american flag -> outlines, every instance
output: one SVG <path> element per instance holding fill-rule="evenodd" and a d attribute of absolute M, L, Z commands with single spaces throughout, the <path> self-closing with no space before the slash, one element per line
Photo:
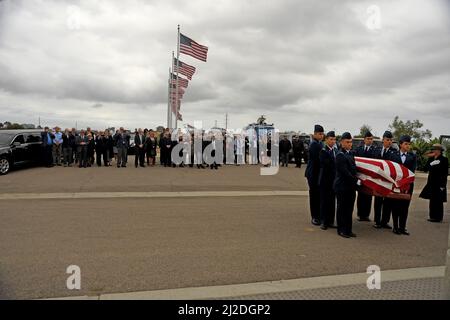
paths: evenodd
<path fill-rule="evenodd" d="M 178 100 L 178 104 L 177 105 L 176 101 L 177 100 L 173 99 L 171 101 L 171 105 L 172 111 L 175 115 L 177 112 L 177 108 L 176 106 L 178 105 L 178 110 L 180 110 L 181 106 L 181 102 L 182 101 Z"/>
<path fill-rule="evenodd" d="M 176 92 L 176 83 L 174 83 L 170 85 L 171 90 L 172 92 Z M 179 95 L 180 93 L 182 94 L 186 93 L 185 92 L 184 88 L 182 88 L 181 85 L 178 89 Z"/>
<path fill-rule="evenodd" d="M 182 34 L 180 34 L 180 52 L 184 54 L 189 55 L 197 59 L 205 62 L 207 61 L 207 57 L 208 47 L 199 44 L 188 37 Z"/>
<path fill-rule="evenodd" d="M 355 157 L 355 160 L 358 173 L 358 177 L 361 181 L 362 191 L 367 193 L 386 197 L 401 198 L 405 199 L 411 197 L 406 193 L 409 191 L 410 185 L 415 181 L 415 174 L 403 165 L 387 160 L 382 160 L 359 157 Z"/>
<path fill-rule="evenodd" d="M 179 73 L 185 76 L 190 80 L 192 80 L 192 76 L 193 76 L 196 70 L 196 68 L 185 63 L 181 61 L 174 58 L 174 72 L 176 72 L 178 70 Z M 178 69 L 177 67 L 177 61 L 178 63 L 179 67 Z"/>
<path fill-rule="evenodd" d="M 180 77 L 178 75 L 178 79 L 179 87 L 187 88 L 188 86 L 188 80 Z M 173 74 L 172 75 L 171 84 L 172 84 L 176 85 L 177 81 L 177 75 Z"/>

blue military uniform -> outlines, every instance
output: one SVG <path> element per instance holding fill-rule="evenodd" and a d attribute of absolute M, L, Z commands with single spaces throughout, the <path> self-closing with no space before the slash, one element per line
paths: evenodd
<path fill-rule="evenodd" d="M 384 228 L 391 229 L 388 223 L 389 223 L 391 217 L 393 200 L 389 198 L 379 197 L 375 197 L 374 206 L 374 212 L 375 228 Z M 377 159 L 388 160 L 392 161 L 394 155 L 396 151 L 392 147 L 386 149 L 382 147 L 375 150 L 375 158 Z M 382 137 L 393 138 L 392 132 L 386 131 Z"/>
<path fill-rule="evenodd" d="M 325 146 L 320 152 L 319 156 L 320 164 L 319 184 L 320 192 L 320 220 L 322 229 L 326 229 L 329 227 L 334 227 L 336 204 L 336 196 L 333 187 L 334 179 L 335 181 L 336 171 L 335 162 L 337 150 L 333 147 Z M 335 133 L 332 131 L 327 133 L 327 137 L 335 137 Z"/>
<path fill-rule="evenodd" d="M 357 215 L 360 221 L 370 221 L 369 217 L 370 215 L 372 204 L 372 195 L 367 194 L 363 192 L 358 192 L 357 205 Z M 376 150 L 375 146 L 371 145 L 369 146 L 363 145 L 358 147 L 355 151 L 355 156 L 359 157 L 368 158 L 376 158 Z M 364 138 L 373 137 L 372 132 L 366 132 Z"/>
<path fill-rule="evenodd" d="M 337 210 L 336 214 L 337 220 L 338 234 L 345 237 L 355 236 L 352 232 L 352 222 L 353 210 L 356 197 L 357 184 L 358 180 L 357 175 L 356 165 L 353 153 L 351 151 L 341 150 L 336 156 L 336 177 L 334 183 L 334 191 L 336 192 L 337 204 Z M 351 139 L 351 134 L 347 132 L 342 135 L 342 139 Z"/>
<path fill-rule="evenodd" d="M 309 194 L 310 208 L 312 220 L 312 224 L 319 225 L 320 223 L 320 190 L 319 185 L 320 163 L 320 151 L 322 150 L 323 146 L 322 142 L 317 140 L 313 140 L 309 147 L 309 157 L 307 167 L 305 173 L 308 182 L 309 188 Z M 314 132 L 324 132 L 323 127 L 319 125 L 315 125 Z"/>
<path fill-rule="evenodd" d="M 409 234 L 406 229 L 406 225 L 407 221 L 409 208 L 411 200 L 404 200 L 392 199 L 393 206 L 392 207 L 393 229 L 394 233 L 399 234 Z M 396 151 L 392 156 L 391 160 L 400 164 L 408 168 L 410 171 L 415 172 L 417 165 L 417 158 L 415 154 L 410 152 L 404 153 L 401 151 Z M 406 135 L 401 137 L 400 144 L 404 142 L 411 142 L 411 137 Z M 408 192 L 411 196 L 413 194 L 414 184 L 411 184 Z"/>

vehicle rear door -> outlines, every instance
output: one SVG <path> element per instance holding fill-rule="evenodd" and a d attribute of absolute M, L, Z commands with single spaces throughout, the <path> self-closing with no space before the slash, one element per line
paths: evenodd
<path fill-rule="evenodd" d="M 18 134 L 13 140 L 11 145 L 12 153 L 12 157 L 15 164 L 20 163 L 21 163 L 27 160 L 27 156 L 28 152 L 27 144 L 25 143 L 25 139 L 23 134 Z"/>

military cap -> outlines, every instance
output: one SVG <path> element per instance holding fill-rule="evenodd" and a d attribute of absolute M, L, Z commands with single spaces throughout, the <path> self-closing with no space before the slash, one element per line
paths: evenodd
<path fill-rule="evenodd" d="M 352 135 L 348 132 L 346 132 L 342 134 L 341 139 L 342 140 L 352 139 Z"/>
<path fill-rule="evenodd" d="M 315 125 L 314 128 L 314 132 L 322 133 L 324 132 L 324 128 L 320 125 Z"/>
<path fill-rule="evenodd" d="M 389 131 L 385 131 L 384 135 L 383 133 L 383 138 L 387 138 L 391 139 L 393 138 L 393 134 Z"/>

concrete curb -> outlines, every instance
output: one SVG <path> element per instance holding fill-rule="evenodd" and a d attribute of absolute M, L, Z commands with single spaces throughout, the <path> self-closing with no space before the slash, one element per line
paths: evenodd
<path fill-rule="evenodd" d="M 365 285 L 369 276 L 367 273 L 358 273 L 356 274 L 349 274 L 296 279 L 242 284 L 218 286 L 184 288 L 163 290 L 119 293 L 106 294 L 102 294 L 95 296 L 87 296 L 56 298 L 48 300 L 190 300 L 215 299 L 264 294 L 289 292 L 293 291 L 304 290 L 329 288 L 354 285 Z M 416 268 L 381 271 L 381 282 L 400 281 L 444 277 L 445 272 L 445 266 L 432 267 Z"/>

